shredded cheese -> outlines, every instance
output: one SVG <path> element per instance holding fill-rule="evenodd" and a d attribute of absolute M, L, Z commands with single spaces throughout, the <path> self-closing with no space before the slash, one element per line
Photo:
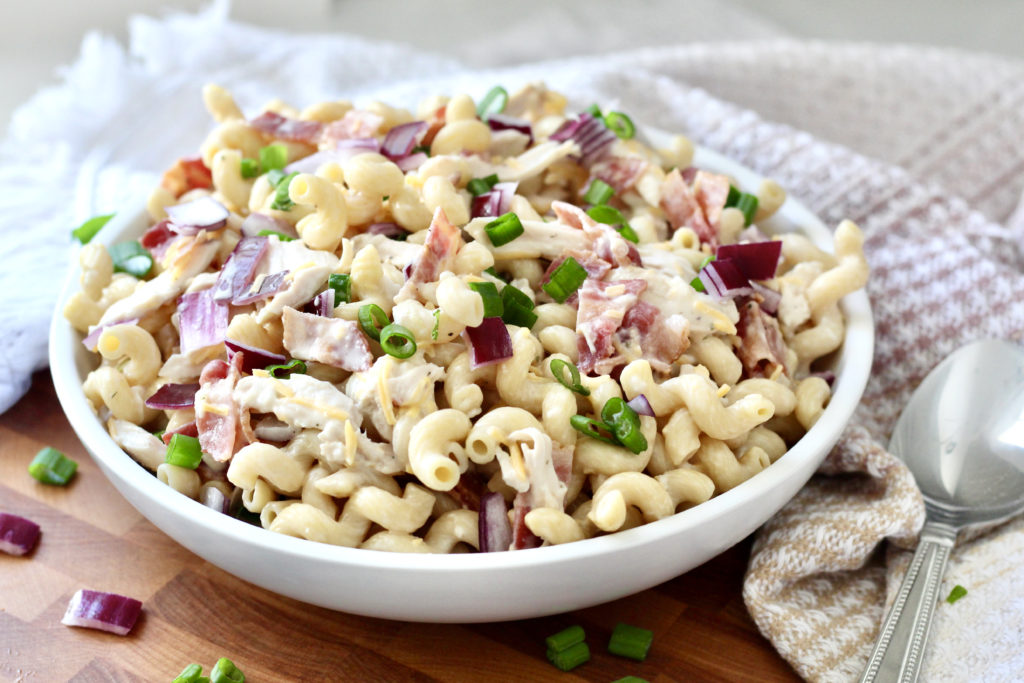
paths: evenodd
<path fill-rule="evenodd" d="M 358 435 L 350 420 L 345 420 L 345 461 L 347 466 L 352 467 L 355 463 L 355 456 L 357 451 L 358 441 Z"/>
<path fill-rule="evenodd" d="M 717 331 L 729 335 L 736 334 L 737 330 L 734 324 L 725 313 L 709 305 L 705 301 L 697 300 L 694 305 L 695 310 L 708 316 L 712 319 L 712 327 Z"/>
<path fill-rule="evenodd" d="M 389 425 L 394 425 L 396 422 L 392 401 L 389 389 L 387 385 L 387 377 L 393 369 L 393 362 L 389 356 L 384 361 L 380 370 L 377 374 L 377 386 L 381 408 Z"/>

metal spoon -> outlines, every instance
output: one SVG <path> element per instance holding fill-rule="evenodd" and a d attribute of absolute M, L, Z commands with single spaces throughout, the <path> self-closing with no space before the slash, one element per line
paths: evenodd
<path fill-rule="evenodd" d="M 972 343 L 957 350 L 932 370 L 913 395 L 897 423 L 889 445 L 890 452 L 905 462 L 921 489 L 926 507 L 926 521 L 914 556 L 895 601 L 883 625 L 861 681 L 916 681 L 918 675 L 947 560 L 959 531 L 971 526 L 1000 521 L 1024 510 L 1024 349 L 1010 342 L 989 340 Z"/>

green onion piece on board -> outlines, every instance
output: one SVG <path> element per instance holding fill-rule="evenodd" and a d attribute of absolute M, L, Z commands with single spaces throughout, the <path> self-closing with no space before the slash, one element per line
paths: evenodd
<path fill-rule="evenodd" d="M 257 160 L 249 158 L 243 158 L 240 162 L 240 172 L 242 177 L 246 179 L 251 179 L 260 175 L 261 170 L 259 162 Z"/>
<path fill-rule="evenodd" d="M 296 359 L 290 359 L 287 363 L 267 366 L 264 370 L 272 377 L 279 379 L 284 379 L 293 374 L 306 374 L 307 368 L 306 364 L 302 360 Z"/>
<path fill-rule="evenodd" d="M 467 185 L 467 189 L 472 195 L 477 196 L 490 191 L 499 180 L 498 176 L 495 173 L 488 176 L 479 178 L 473 178 Z"/>
<path fill-rule="evenodd" d="M 966 596 L 968 591 L 961 585 L 958 584 L 954 586 L 946 600 L 948 603 L 952 604 L 963 597 Z"/>
<path fill-rule="evenodd" d="M 358 322 L 362 330 L 367 336 L 376 341 L 380 341 L 380 333 L 382 329 L 388 325 L 390 321 L 386 313 L 379 305 L 373 304 L 365 304 L 359 308 L 357 315 Z"/>
<path fill-rule="evenodd" d="M 45 447 L 38 452 L 28 467 L 28 471 L 31 476 L 43 484 L 62 486 L 67 485 L 77 470 L 77 462 L 67 457 L 59 451 L 51 447 Z"/>
<path fill-rule="evenodd" d="M 591 391 L 582 385 L 580 372 L 576 365 L 559 358 L 551 359 L 550 368 L 552 373 L 557 381 L 564 386 L 574 392 L 583 396 L 589 396 Z M 564 374 L 567 369 L 569 373 L 569 378 L 567 381 Z"/>
<path fill-rule="evenodd" d="M 613 434 L 607 425 L 592 418 L 577 414 L 570 417 L 570 425 L 579 432 L 587 436 L 612 445 L 618 446 L 620 445 L 615 439 Z"/>
<path fill-rule="evenodd" d="M 78 239 L 81 244 L 87 244 L 99 231 L 103 227 L 117 214 L 113 213 L 112 214 L 100 215 L 90 218 L 77 228 L 71 231 L 74 238 Z"/>
<path fill-rule="evenodd" d="M 288 151 L 286 146 L 282 144 L 271 144 L 260 149 L 258 154 L 259 160 L 259 165 L 263 172 L 269 172 L 275 170 L 281 170 L 287 165 L 288 157 Z"/>
<path fill-rule="evenodd" d="M 568 257 L 552 272 L 549 281 L 543 284 L 542 288 L 559 303 L 564 303 L 583 283 L 587 276 L 586 270 L 572 257 Z"/>
<path fill-rule="evenodd" d="M 613 434 L 618 442 L 637 455 L 647 449 L 648 444 L 646 437 L 642 434 L 639 416 L 622 398 L 612 397 L 604 405 L 601 412 L 602 419 Z"/>
<path fill-rule="evenodd" d="M 117 243 L 111 246 L 108 251 L 114 266 L 114 271 L 127 273 L 141 279 L 149 273 L 153 265 L 152 255 L 137 241 Z"/>
<path fill-rule="evenodd" d="M 294 202 L 290 199 L 289 190 L 290 184 L 293 178 L 298 175 L 298 171 L 283 177 L 276 186 L 275 196 L 270 208 L 275 210 L 288 211 L 294 206 Z"/>
<path fill-rule="evenodd" d="M 495 317 L 502 317 L 504 310 L 503 302 L 495 284 L 491 282 L 480 281 L 468 283 L 469 288 L 478 293 L 483 301 L 484 313 L 484 318 Z"/>
<path fill-rule="evenodd" d="M 202 667 L 198 664 L 193 663 L 187 666 L 171 683 L 209 683 L 209 678 L 202 676 Z"/>
<path fill-rule="evenodd" d="M 742 193 L 734 208 L 739 210 L 743 213 L 745 220 L 745 224 L 749 226 L 753 222 L 758 206 L 758 199 L 754 194 Z"/>
<path fill-rule="evenodd" d="M 506 106 L 509 98 L 508 92 L 501 86 L 495 86 L 483 97 L 477 107 L 477 112 L 479 116 L 483 121 L 487 121 L 490 115 L 503 112 Z"/>
<path fill-rule="evenodd" d="M 547 650 L 547 657 L 554 666 L 563 671 L 569 671 L 590 660 L 590 653 L 589 648 L 585 642 L 580 642 L 561 651 Z"/>
<path fill-rule="evenodd" d="M 636 128 L 630 117 L 623 113 L 614 111 L 604 115 L 604 122 L 607 128 L 611 130 L 621 139 L 630 139 L 635 136 Z"/>
<path fill-rule="evenodd" d="M 559 632 L 547 637 L 545 641 L 548 649 L 557 652 L 561 652 L 576 644 L 584 642 L 585 638 L 585 633 L 583 628 L 579 625 L 573 625 Z"/>
<path fill-rule="evenodd" d="M 214 666 L 211 672 L 210 683 L 244 683 L 245 679 L 244 675 L 231 660 L 224 658 L 220 658 Z"/>
<path fill-rule="evenodd" d="M 291 241 L 295 240 L 295 238 L 286 234 L 276 231 L 268 229 L 258 231 L 257 236 L 276 236 L 280 241 L 284 242 Z"/>
<path fill-rule="evenodd" d="M 417 347 L 413 333 L 402 325 L 395 323 L 391 323 L 379 331 L 381 348 L 390 356 L 401 359 L 409 358 L 416 352 Z"/>
<path fill-rule="evenodd" d="M 525 230 L 518 216 L 514 212 L 509 212 L 488 223 L 485 227 L 485 231 L 493 246 L 499 247 L 510 242 L 524 233 Z"/>
<path fill-rule="evenodd" d="M 335 291 L 335 305 L 342 303 L 346 303 L 351 301 L 351 279 L 349 274 L 331 274 L 328 279 L 328 287 Z"/>
<path fill-rule="evenodd" d="M 600 179 L 594 179 L 586 191 L 583 196 L 584 201 L 593 205 L 601 205 L 606 203 L 615 193 L 612 187 Z"/>
<path fill-rule="evenodd" d="M 608 651 L 613 654 L 640 661 L 645 660 L 653 640 L 653 632 L 649 630 L 619 622 L 614 629 L 608 645 Z"/>
<path fill-rule="evenodd" d="M 650 683 L 645 679 L 639 677 L 630 675 L 616 680 L 612 683 Z"/>
<path fill-rule="evenodd" d="M 196 469 L 200 463 L 202 458 L 201 446 L 198 438 L 179 433 L 172 435 L 166 451 L 165 463 L 189 469 Z"/>

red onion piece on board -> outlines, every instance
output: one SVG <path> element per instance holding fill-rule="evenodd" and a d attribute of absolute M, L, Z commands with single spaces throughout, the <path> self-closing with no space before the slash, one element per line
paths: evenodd
<path fill-rule="evenodd" d="M 716 260 L 707 264 L 699 273 L 699 277 L 707 292 L 722 297 L 731 297 L 750 294 L 754 292 L 748 280 L 736 266 L 730 260 Z"/>
<path fill-rule="evenodd" d="M 246 236 L 240 240 L 225 263 L 215 284 L 213 297 L 215 301 L 223 302 L 232 300 L 242 295 L 248 290 L 254 280 L 257 268 L 267 249 L 269 241 L 267 237 L 259 236 L 250 237 Z"/>
<path fill-rule="evenodd" d="M 0 552 L 20 556 L 28 553 L 36 546 L 41 534 L 40 526 L 32 521 L 16 515 L 0 512 Z"/>
<path fill-rule="evenodd" d="M 61 623 L 70 626 L 90 628 L 126 636 L 135 624 L 141 611 L 142 603 L 135 599 L 120 595 L 83 589 L 76 592 L 69 604 Z"/>
<path fill-rule="evenodd" d="M 478 524 L 480 552 L 489 552 L 506 551 L 510 548 L 512 537 L 511 525 L 508 518 L 506 502 L 500 493 L 489 492 L 481 496 Z"/>
<path fill-rule="evenodd" d="M 472 217 L 495 217 L 500 216 L 509 211 L 511 202 L 519 184 L 515 182 L 504 182 L 495 184 L 491 190 L 478 196 L 473 199 L 471 210 Z"/>
<path fill-rule="evenodd" d="M 781 253 L 782 241 L 764 241 L 738 244 L 723 245 L 719 246 L 716 255 L 717 260 L 730 260 L 745 277 L 751 280 L 766 280 L 774 277 Z"/>
<path fill-rule="evenodd" d="M 473 369 L 500 362 L 512 357 L 513 353 L 511 339 L 506 326 L 500 317 L 485 318 L 479 326 L 465 329 L 464 333 L 471 351 L 471 365 Z"/>
<path fill-rule="evenodd" d="M 396 164 L 402 171 L 407 173 L 418 169 L 429 157 L 424 152 L 418 152 L 401 158 L 398 158 L 394 160 Z"/>
<path fill-rule="evenodd" d="M 182 384 L 176 383 L 169 383 L 162 386 L 144 402 L 146 406 L 158 410 L 166 410 L 192 407 L 194 404 L 195 394 L 201 386 L 197 383 Z"/>
<path fill-rule="evenodd" d="M 226 208 L 211 197 L 201 197 L 201 198 L 182 204 L 167 207 L 166 211 L 171 222 L 170 229 L 181 234 L 194 234 L 202 230 L 218 230 L 224 226 L 230 214 Z"/>
<path fill-rule="evenodd" d="M 323 130 L 323 124 L 317 121 L 288 118 L 272 111 L 266 111 L 248 122 L 250 126 L 279 139 L 310 144 L 316 144 L 320 137 Z"/>
<path fill-rule="evenodd" d="M 391 128 L 385 137 L 381 146 L 381 152 L 386 156 L 392 159 L 408 156 L 416 145 L 421 141 L 429 126 L 426 121 L 414 121 Z"/>
<path fill-rule="evenodd" d="M 559 141 L 573 140 L 580 146 L 581 154 L 581 163 L 586 166 L 601 158 L 617 138 L 614 132 L 607 128 L 602 119 L 597 119 L 588 113 L 583 112 L 576 119 L 567 121 L 549 137 L 550 140 Z"/>
<path fill-rule="evenodd" d="M 241 231 L 244 236 L 249 237 L 257 237 L 261 231 L 270 231 L 282 233 L 290 237 L 297 238 L 298 234 L 292 225 L 285 220 L 260 213 L 251 213 L 243 222 L 241 226 Z"/>
<path fill-rule="evenodd" d="M 234 305 L 245 305 L 271 297 L 279 291 L 284 285 L 288 271 L 286 270 L 268 275 L 261 280 L 259 286 L 254 292 L 252 288 L 230 302 Z"/>
<path fill-rule="evenodd" d="M 333 317 L 335 306 L 334 298 L 335 294 L 333 289 L 329 288 L 315 296 L 311 303 L 317 315 L 329 318 Z"/>
<path fill-rule="evenodd" d="M 285 356 L 263 349 L 250 346 L 226 337 L 225 344 L 228 350 L 229 363 L 233 357 L 235 353 L 243 352 L 242 371 L 251 374 L 254 369 L 262 369 L 270 365 L 284 364 L 287 360 Z"/>
<path fill-rule="evenodd" d="M 487 122 L 492 131 L 509 130 L 514 130 L 528 136 L 529 138 L 529 144 L 532 144 L 533 138 L 531 125 L 528 120 L 510 116 L 498 113 L 489 115 Z"/>
<path fill-rule="evenodd" d="M 188 353 L 193 350 L 221 343 L 224 339 L 228 325 L 228 307 L 226 303 L 219 302 L 214 299 L 213 288 L 196 292 L 186 293 L 180 297 L 178 305 L 180 337 L 180 349 L 182 353 Z"/>
<path fill-rule="evenodd" d="M 639 415 L 654 417 L 656 416 L 648 400 L 644 394 L 638 394 L 637 396 L 627 402 L 627 405 L 635 411 Z"/>

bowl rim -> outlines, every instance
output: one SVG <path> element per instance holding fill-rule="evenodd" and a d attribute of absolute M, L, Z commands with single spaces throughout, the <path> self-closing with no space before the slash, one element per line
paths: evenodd
<path fill-rule="evenodd" d="M 848 295 L 840 302 L 846 321 L 844 340 L 838 356 L 832 398 L 818 421 L 796 444 L 770 466 L 734 488 L 689 509 L 631 529 L 574 542 L 513 552 L 415 555 L 336 546 L 276 533 L 217 512 L 165 485 L 117 445 L 93 413 L 82 390 L 81 359 L 86 352 L 80 343 L 82 336 L 63 318 L 63 306 L 78 289 L 80 266 L 74 260 L 66 276 L 50 326 L 49 361 L 58 398 L 73 430 L 110 480 L 110 473 L 163 509 L 164 513 L 187 523 L 201 525 L 206 533 L 239 542 L 256 551 L 298 561 L 316 561 L 371 569 L 426 572 L 456 572 L 517 569 L 591 559 L 660 542 L 709 523 L 770 492 L 806 468 L 815 458 L 814 471 L 837 441 L 859 403 L 869 378 L 873 355 L 874 325 L 869 301 L 865 288 Z M 805 233 L 817 246 L 832 252 L 831 231 L 799 201 L 789 196 L 771 226 L 785 220 L 789 229 Z M 693 164 L 732 176 L 744 187 L 755 187 L 764 177 L 736 162 L 707 148 L 698 147 Z M 143 201 L 117 214 L 93 240 L 107 245 L 131 232 L 146 221 Z M 654 141 L 667 139 L 669 134 L 647 128 L 644 132 Z"/>

